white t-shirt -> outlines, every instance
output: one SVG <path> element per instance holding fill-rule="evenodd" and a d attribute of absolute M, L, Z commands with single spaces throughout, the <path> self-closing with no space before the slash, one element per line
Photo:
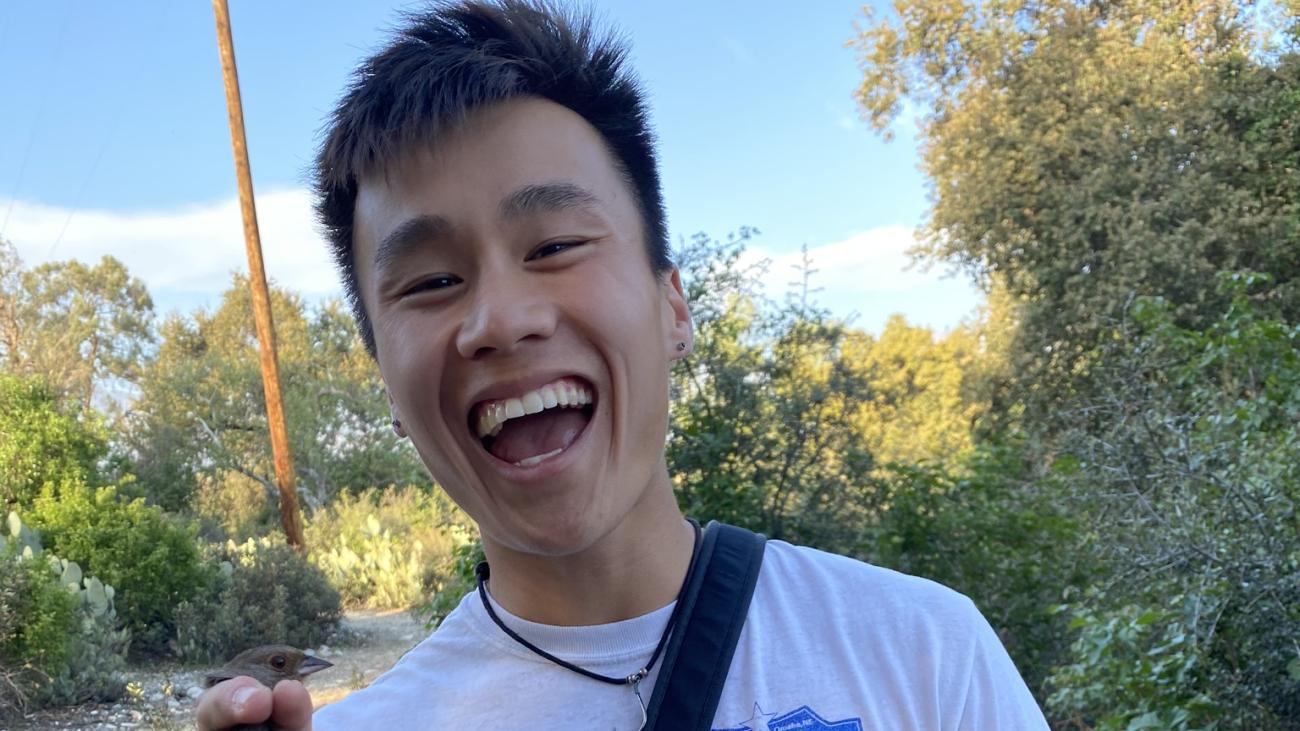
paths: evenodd
<path fill-rule="evenodd" d="M 993 630 L 967 598 L 936 583 L 811 549 L 769 540 L 745 626 L 742 631 L 712 727 L 727 731 L 872 731 L 901 730 L 1004 731 L 1047 728 L 1045 720 Z M 318 711 L 313 721 L 316 731 L 424 729 L 635 730 L 641 726 L 641 707 L 629 687 L 604 684 L 555 665 L 515 643 L 490 620 L 476 593 L 469 593 L 437 630 L 370 686 Z M 626 677 L 647 662 L 672 612 L 672 604 L 644 616 L 605 625 L 580 627 L 545 626 L 519 619 L 493 604 L 498 616 L 521 636 L 558 657 L 606 676 Z M 640 686 L 648 703 L 659 667 Z"/>

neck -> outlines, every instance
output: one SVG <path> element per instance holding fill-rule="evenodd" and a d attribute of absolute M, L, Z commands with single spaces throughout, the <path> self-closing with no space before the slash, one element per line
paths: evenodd
<path fill-rule="evenodd" d="M 529 621 L 560 626 L 575 626 L 605 624 L 640 616 L 665 606 L 675 599 L 688 570 L 694 547 L 694 529 L 683 519 L 665 475 L 664 489 L 649 489 L 621 522 L 587 548 L 568 556 L 547 556 L 517 552 L 484 538 L 484 550 L 491 567 L 490 591 L 496 602 L 512 614 Z"/>

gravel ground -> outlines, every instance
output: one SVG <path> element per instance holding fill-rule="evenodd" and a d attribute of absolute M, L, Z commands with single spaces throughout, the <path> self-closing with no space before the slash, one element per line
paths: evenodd
<path fill-rule="evenodd" d="M 71 729 L 102 731 L 121 729 L 155 729 L 163 731 L 194 730 L 193 713 L 203 674 L 211 668 L 162 662 L 151 668 L 135 666 L 128 671 L 126 680 L 140 686 L 140 696 L 109 704 L 92 704 L 30 714 L 9 728 L 13 731 L 32 731 L 47 729 Z M 317 708 L 345 697 L 354 690 L 364 687 L 389 668 L 408 650 L 427 635 L 422 622 L 406 612 L 396 611 L 380 612 L 360 611 L 347 613 L 342 625 L 340 646 L 314 648 L 314 653 L 332 662 L 334 666 L 312 677 L 309 687 Z"/>

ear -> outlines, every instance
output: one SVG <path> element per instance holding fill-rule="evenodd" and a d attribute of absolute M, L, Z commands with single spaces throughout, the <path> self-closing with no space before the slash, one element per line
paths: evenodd
<path fill-rule="evenodd" d="M 685 293 L 681 281 L 679 270 L 674 266 L 667 275 L 661 277 L 660 284 L 663 299 L 665 344 L 666 351 L 672 361 L 683 358 L 693 352 L 694 338 L 694 330 Z"/>
<path fill-rule="evenodd" d="M 408 435 L 403 425 L 399 411 L 390 393 L 386 391 L 392 422 L 392 428 L 399 438 L 405 439 Z"/>

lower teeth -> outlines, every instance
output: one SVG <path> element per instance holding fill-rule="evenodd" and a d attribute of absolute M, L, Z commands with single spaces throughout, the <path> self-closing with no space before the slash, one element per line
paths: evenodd
<path fill-rule="evenodd" d="M 528 467 L 537 464 L 564 451 L 564 448 L 558 448 L 554 450 L 543 454 L 530 457 L 514 462 L 515 466 Z"/>

